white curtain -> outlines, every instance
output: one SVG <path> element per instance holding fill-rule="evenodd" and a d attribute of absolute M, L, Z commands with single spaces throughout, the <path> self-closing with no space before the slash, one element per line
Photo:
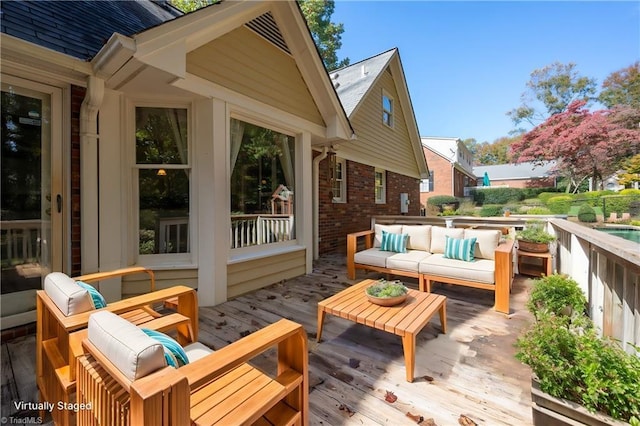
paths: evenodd
<path fill-rule="evenodd" d="M 231 119 L 230 127 L 231 129 L 230 133 L 231 145 L 231 158 L 230 160 L 232 174 L 238 157 L 242 142 L 244 131 L 245 123 L 239 120 L 235 119 Z"/>
<path fill-rule="evenodd" d="M 279 134 L 279 142 L 282 154 L 279 158 L 281 163 L 285 179 L 285 184 L 290 190 L 294 189 L 295 180 L 294 173 L 293 160 L 289 146 L 289 137 L 283 134 Z"/>

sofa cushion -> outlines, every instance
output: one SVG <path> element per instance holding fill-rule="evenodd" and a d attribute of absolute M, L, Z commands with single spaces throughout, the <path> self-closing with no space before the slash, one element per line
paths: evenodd
<path fill-rule="evenodd" d="M 449 236 L 453 238 L 463 238 L 464 232 L 463 228 L 448 228 L 433 226 L 431 229 L 431 243 L 430 248 L 431 253 L 444 253 L 445 245 L 445 236 Z"/>
<path fill-rule="evenodd" d="M 470 262 L 459 260 L 445 258 L 443 254 L 434 254 L 422 260 L 419 264 L 419 272 L 423 274 L 466 280 L 475 282 L 495 284 L 495 262 L 487 259 L 476 259 Z"/>
<path fill-rule="evenodd" d="M 380 247 L 382 243 L 382 232 L 383 230 L 387 232 L 392 233 L 398 234 L 402 233 L 402 225 L 380 225 L 376 224 L 374 227 L 375 234 L 374 239 L 374 247 Z"/>
<path fill-rule="evenodd" d="M 214 351 L 205 345 L 199 342 L 195 342 L 185 346 L 184 350 L 190 363 L 198 360 L 214 352 Z"/>
<path fill-rule="evenodd" d="M 399 253 L 406 253 L 407 247 L 408 234 L 399 234 L 389 233 L 383 230 L 382 233 L 382 241 L 380 249 L 384 251 L 389 251 Z"/>
<path fill-rule="evenodd" d="M 476 238 L 460 239 L 456 238 L 452 238 L 449 236 L 445 236 L 445 246 L 444 257 L 451 259 L 463 260 L 468 262 L 474 260 L 474 255 L 476 242 Z"/>
<path fill-rule="evenodd" d="M 145 328 L 140 329 L 147 335 L 163 345 L 165 360 L 169 366 L 176 368 L 180 367 L 189 363 L 188 357 L 183 347 L 174 339 L 166 334 L 159 331 Z"/>
<path fill-rule="evenodd" d="M 475 257 L 480 258 L 494 260 L 495 258 L 495 251 L 500 241 L 501 235 L 501 231 L 497 230 L 488 230 L 466 229 L 464 231 L 464 238 L 476 238 Z"/>
<path fill-rule="evenodd" d="M 166 366 L 163 345 L 144 333 L 139 327 L 108 311 L 100 311 L 90 316 L 88 326 L 88 338 L 102 354 L 106 357 L 131 381 L 145 376 Z"/>
<path fill-rule="evenodd" d="M 96 309 L 100 309 L 106 307 L 107 305 L 106 301 L 103 296 L 99 293 L 97 289 L 91 285 L 80 281 L 75 281 L 78 285 L 88 291 L 89 295 L 91 296 L 93 308 Z"/>
<path fill-rule="evenodd" d="M 65 316 L 68 316 L 93 310 L 93 304 L 91 296 L 87 290 L 81 287 L 71 278 L 65 274 L 60 272 L 52 272 L 45 277 L 44 284 L 44 290 L 46 293 Z"/>
<path fill-rule="evenodd" d="M 370 249 L 364 250 L 356 253 L 354 257 L 355 263 L 373 266 L 382 267 L 382 268 L 386 267 L 386 259 L 394 255 L 396 253 L 385 251 L 383 251 L 378 248 L 372 248 Z"/>
<path fill-rule="evenodd" d="M 410 250 L 405 253 L 395 253 L 386 259 L 386 268 L 418 273 L 418 266 L 421 261 L 431 255 L 431 253 L 420 250 Z"/>
<path fill-rule="evenodd" d="M 412 250 L 422 250 L 430 253 L 431 237 L 431 225 L 403 225 L 401 233 L 408 235 L 407 249 Z"/>

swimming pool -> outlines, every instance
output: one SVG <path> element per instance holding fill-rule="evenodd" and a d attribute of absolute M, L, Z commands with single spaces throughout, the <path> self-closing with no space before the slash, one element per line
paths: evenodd
<path fill-rule="evenodd" d="M 640 243 L 640 229 L 636 228 L 630 228 L 608 227 L 602 228 L 594 228 L 594 229 L 616 236 L 635 242 Z"/>

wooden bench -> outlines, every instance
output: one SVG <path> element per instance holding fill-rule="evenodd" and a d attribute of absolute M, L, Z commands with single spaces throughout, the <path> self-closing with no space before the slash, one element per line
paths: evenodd
<path fill-rule="evenodd" d="M 282 319 L 202 358 L 179 368 L 166 367 L 133 381 L 121 373 L 111 361 L 104 356 L 89 339 L 82 341 L 86 354 L 78 358 L 78 402 L 86 407 L 78 413 L 78 426 L 106 424 L 111 426 L 126 425 L 154 426 L 169 425 L 243 425 L 247 424 L 270 425 L 308 425 L 308 360 L 307 337 L 302 326 L 286 319 Z M 272 347 L 278 350 L 277 371 L 272 376 L 246 363 Z"/>
<path fill-rule="evenodd" d="M 86 328 L 89 317 L 95 310 L 68 316 L 64 315 L 44 290 L 39 290 L 36 297 L 37 313 L 36 338 L 36 380 L 41 400 L 54 403 L 53 418 L 56 425 L 68 425 L 76 423 L 73 411 L 57 409 L 57 402 L 70 403 L 75 401 L 76 377 L 76 357 L 83 352 L 72 345 L 70 335 L 74 332 Z M 185 286 L 177 286 L 114 302 L 101 309 L 113 312 L 135 324 L 142 324 L 158 319 L 164 322 L 166 327 L 176 327 L 178 340 L 182 343 L 197 339 L 198 335 L 198 313 L 197 298 L 193 289 Z M 151 288 L 155 288 L 154 283 L 153 272 L 143 267 L 132 267 L 106 272 L 96 273 L 73 278 L 78 281 L 93 282 L 134 274 L 145 273 L 149 275 L 151 280 Z M 166 299 L 178 299 L 177 314 L 164 319 L 162 315 L 151 308 L 153 304 L 162 304 Z"/>

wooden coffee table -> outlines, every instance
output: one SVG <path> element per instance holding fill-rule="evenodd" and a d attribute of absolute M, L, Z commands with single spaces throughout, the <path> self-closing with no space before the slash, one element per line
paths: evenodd
<path fill-rule="evenodd" d="M 376 282 L 372 280 L 364 280 L 318 303 L 318 319 L 317 342 L 321 340 L 322 330 L 325 314 L 327 313 L 397 335 L 402 337 L 403 348 L 406 368 L 406 378 L 408 382 L 412 382 L 414 377 L 415 361 L 415 348 L 416 336 L 430 320 L 437 311 L 439 313 L 442 332 L 446 334 L 446 296 L 409 289 L 409 295 L 406 301 L 399 305 L 391 307 L 385 307 L 370 303 L 365 294 L 365 288 Z"/>

